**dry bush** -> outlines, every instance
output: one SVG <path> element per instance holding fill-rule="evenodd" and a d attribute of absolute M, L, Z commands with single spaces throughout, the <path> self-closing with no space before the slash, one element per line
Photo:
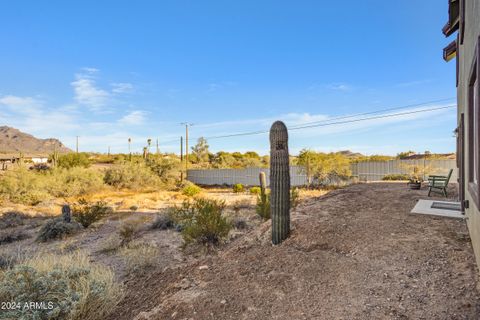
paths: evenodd
<path fill-rule="evenodd" d="M 55 218 L 46 222 L 41 228 L 37 237 L 37 241 L 41 242 L 45 242 L 49 240 L 58 239 L 62 239 L 79 231 L 83 228 L 79 223 L 75 222 L 71 222 L 69 223 L 65 222 L 63 218 Z"/>
<path fill-rule="evenodd" d="M 127 245 L 120 250 L 120 254 L 125 260 L 128 270 L 131 271 L 140 272 L 147 268 L 154 266 L 157 261 L 158 257 L 158 249 L 154 246 L 150 244 L 143 242 L 132 241 Z"/>
<path fill-rule="evenodd" d="M 107 215 L 112 213 L 113 211 L 111 207 L 107 206 L 107 203 L 102 201 L 98 201 L 95 203 L 90 203 L 86 200 L 82 198 L 73 206 L 72 211 L 72 215 L 75 220 L 81 224 L 86 228 L 92 224 L 100 220 Z"/>
<path fill-rule="evenodd" d="M 243 230 L 248 228 L 248 224 L 246 220 L 244 218 L 240 217 L 236 217 L 232 220 L 232 224 L 234 228 L 239 230 Z"/>
<path fill-rule="evenodd" d="M 170 229 L 175 227 L 175 224 L 172 218 L 169 214 L 159 214 L 155 219 L 151 225 L 151 229 L 158 229 L 163 230 Z"/>
<path fill-rule="evenodd" d="M 91 320 L 104 319 L 114 308 L 122 296 L 122 288 L 114 280 L 114 273 L 107 267 L 90 263 L 88 256 L 80 252 L 61 256 L 50 254 L 42 254 L 28 260 L 5 271 L 0 271 L 0 301 L 14 301 L 22 305 L 31 301 L 51 303 L 53 309 L 37 309 L 23 308 L 8 310 L 2 310 L 2 317 L 9 319 L 52 319 Z"/>
<path fill-rule="evenodd" d="M 5 213 L 0 217 L 0 229 L 5 229 L 19 226 L 24 224 L 24 220 L 29 218 L 26 214 L 19 212 L 14 211 L 10 211 Z"/>
<path fill-rule="evenodd" d="M 141 224 L 144 222 L 141 220 L 127 220 L 121 225 L 119 230 L 119 234 L 121 241 L 121 246 L 124 246 L 131 242 L 133 239 L 137 237 L 139 232 L 140 232 Z"/>
<path fill-rule="evenodd" d="M 0 245 L 14 242 L 23 240 L 31 237 L 25 231 L 21 230 L 9 230 L 7 231 L 1 231 L 0 234 Z"/>
<path fill-rule="evenodd" d="M 116 252 L 120 247 L 121 245 L 120 241 L 116 235 L 111 235 L 113 236 L 108 237 L 101 245 L 98 251 L 96 252 L 108 254 Z"/>

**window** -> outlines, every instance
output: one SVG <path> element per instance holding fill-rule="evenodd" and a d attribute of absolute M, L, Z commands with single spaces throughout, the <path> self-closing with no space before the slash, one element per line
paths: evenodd
<path fill-rule="evenodd" d="M 468 110 L 469 154 L 468 160 L 469 158 L 468 188 L 477 206 L 480 207 L 480 192 L 479 188 L 480 174 L 480 95 L 480 87 L 479 89 L 480 82 L 478 78 L 479 73 L 480 51 L 480 40 L 477 43 L 475 58 L 469 78 L 468 99 Z"/>

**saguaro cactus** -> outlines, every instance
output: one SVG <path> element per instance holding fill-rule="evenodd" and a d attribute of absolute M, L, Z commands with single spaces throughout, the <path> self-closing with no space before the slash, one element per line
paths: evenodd
<path fill-rule="evenodd" d="M 71 221 L 71 210 L 69 205 L 63 205 L 62 208 L 62 216 L 65 222 L 70 223 Z"/>
<path fill-rule="evenodd" d="M 284 123 L 280 121 L 275 121 L 270 130 L 270 184 L 271 194 L 270 198 L 272 229 L 272 244 L 278 244 L 288 237 L 290 229 L 290 180 L 289 163 L 288 140 L 288 132 Z"/>

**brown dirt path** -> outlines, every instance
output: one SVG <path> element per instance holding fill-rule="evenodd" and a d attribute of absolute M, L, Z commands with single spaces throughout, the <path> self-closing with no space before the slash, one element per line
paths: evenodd
<path fill-rule="evenodd" d="M 110 319 L 369 319 L 480 319 L 480 295 L 477 289 L 478 275 L 465 223 L 460 221 L 408 215 L 416 201 L 426 197 L 426 190 L 413 191 L 398 183 L 356 184 L 303 203 L 292 213 L 293 229 L 291 237 L 278 247 L 270 244 L 270 232 L 268 222 L 222 249 L 218 253 L 193 264 L 175 269 L 158 270 L 142 277 L 127 281 L 128 294 Z"/>

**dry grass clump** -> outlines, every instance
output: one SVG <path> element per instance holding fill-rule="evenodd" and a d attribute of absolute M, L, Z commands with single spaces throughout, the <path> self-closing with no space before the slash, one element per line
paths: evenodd
<path fill-rule="evenodd" d="M 128 270 L 138 272 L 150 267 L 154 266 L 158 258 L 158 248 L 150 244 L 143 242 L 136 241 L 132 241 L 125 246 L 120 249 L 120 254 L 125 260 Z"/>
<path fill-rule="evenodd" d="M 64 255 L 42 254 L 16 265 L 12 268 L 4 271 L 0 271 L 0 301 L 14 301 L 20 304 L 21 308 L 9 310 L 2 310 L 2 317 L 9 319 L 52 319 L 89 320 L 104 319 L 113 309 L 122 296 L 122 288 L 114 280 L 114 273 L 107 267 L 90 263 L 87 255 L 80 252 Z M 26 302 L 44 302 L 48 308 L 40 309 L 23 308 Z"/>

